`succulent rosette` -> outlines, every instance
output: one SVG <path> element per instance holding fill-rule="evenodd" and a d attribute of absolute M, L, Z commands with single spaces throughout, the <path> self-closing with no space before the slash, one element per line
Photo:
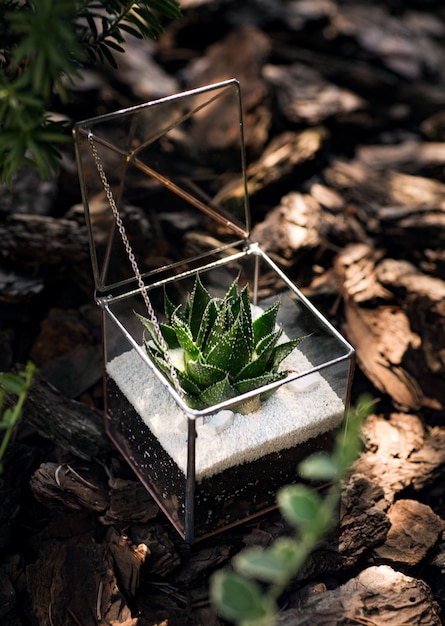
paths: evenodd
<path fill-rule="evenodd" d="M 287 376 L 287 370 L 279 370 L 280 364 L 305 337 L 279 342 L 283 332 L 282 328 L 277 326 L 277 315 L 280 305 L 278 301 L 253 320 L 248 287 L 239 288 L 237 278 L 232 284 L 223 299 L 214 298 L 208 292 L 197 275 L 193 289 L 184 307 L 174 305 L 165 291 L 164 298 L 165 322 L 158 324 L 169 353 L 169 359 L 174 368 L 186 402 L 191 408 L 201 410 L 283 379 Z M 137 314 L 148 333 L 144 343 L 147 353 L 157 367 L 172 382 L 171 369 L 153 323 L 149 319 Z M 249 412 L 253 409 L 252 402 L 237 404 L 237 411 Z M 257 394 L 258 403 L 270 396 L 272 392 Z"/>

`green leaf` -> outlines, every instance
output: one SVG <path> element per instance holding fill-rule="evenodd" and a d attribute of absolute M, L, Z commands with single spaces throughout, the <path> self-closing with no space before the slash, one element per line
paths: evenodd
<path fill-rule="evenodd" d="M 188 320 L 194 341 L 196 341 L 200 330 L 204 314 L 209 304 L 212 299 L 208 291 L 204 287 L 198 274 L 197 274 L 190 300 L 189 318 Z"/>
<path fill-rule="evenodd" d="M 164 310 L 165 314 L 168 324 L 171 324 L 172 315 L 176 312 L 179 316 L 179 307 L 176 307 L 171 301 L 165 289 L 164 290 Z"/>
<path fill-rule="evenodd" d="M 217 367 L 201 362 L 198 360 L 188 360 L 186 367 L 186 373 L 188 377 L 200 387 L 206 387 L 212 385 L 221 380 L 226 376 L 225 371 Z"/>
<path fill-rule="evenodd" d="M 277 612 L 277 607 L 262 591 L 261 587 L 253 581 L 246 579 L 234 572 L 224 571 L 219 571 L 212 576 L 210 588 L 210 596 L 212 601 L 217 607 L 218 611 L 224 619 L 236 622 L 241 626 L 264 626 L 271 625 Z"/>
<path fill-rule="evenodd" d="M 180 346 L 177 335 L 175 329 L 167 324 L 161 323 L 160 322 L 159 326 L 162 335 L 170 351 L 171 350 L 181 347 Z"/>
<path fill-rule="evenodd" d="M 277 584 L 283 584 L 293 575 L 294 575 L 302 564 L 306 555 L 295 540 L 285 537 L 277 539 L 269 548 L 264 548 L 257 546 L 245 550 L 239 553 L 233 560 L 233 565 L 237 572 L 247 577 L 256 579 L 263 582 Z"/>
<path fill-rule="evenodd" d="M 204 311 L 202 318 L 201 324 L 196 341 L 197 346 L 201 349 L 204 349 L 204 345 L 206 344 L 209 334 L 211 330 L 214 326 L 217 315 L 217 309 L 215 301 L 212 299 L 208 304 Z"/>
<path fill-rule="evenodd" d="M 145 344 L 146 350 L 149 357 L 153 362 L 161 373 L 173 384 L 170 368 L 164 358 L 160 357 L 148 344 Z M 194 382 L 189 379 L 185 373 L 175 368 L 179 384 L 186 394 L 198 396 L 201 392 L 201 390 Z"/>
<path fill-rule="evenodd" d="M 230 384 L 228 375 L 223 380 L 219 381 L 206 389 L 200 394 L 199 399 L 203 409 L 208 407 L 230 399 L 236 397 L 237 393 L 236 389 Z"/>
<path fill-rule="evenodd" d="M 281 372 L 277 373 L 267 373 L 257 377 L 240 381 L 235 384 L 236 388 L 240 394 L 246 393 L 252 390 L 257 389 L 265 385 L 282 380 L 286 376 L 285 372 Z"/>
<path fill-rule="evenodd" d="M 261 315 L 256 319 L 252 322 L 254 337 L 254 344 L 257 345 L 260 340 L 264 337 L 270 334 L 276 330 L 276 319 L 280 304 L 281 303 L 277 302 L 268 309 Z"/>
<path fill-rule="evenodd" d="M 22 412 L 23 411 L 11 408 L 7 408 L 4 412 L 2 418 L 3 426 L 7 428 L 14 426 L 17 421 L 19 421 L 22 415 Z"/>
<path fill-rule="evenodd" d="M 136 317 L 137 317 L 149 334 L 151 339 L 155 345 L 156 349 L 162 354 L 162 348 L 159 342 L 159 338 L 154 325 L 151 320 L 135 312 Z M 179 347 L 180 345 L 176 334 L 176 330 L 172 327 L 166 324 L 161 323 L 159 327 L 169 349 L 174 349 Z"/>
<path fill-rule="evenodd" d="M 139 30 L 136 29 L 123 22 L 123 23 L 120 24 L 120 29 L 126 32 L 127 32 L 133 36 L 138 39 L 142 39 L 143 37 Z"/>
<path fill-rule="evenodd" d="M 303 479 L 310 480 L 315 480 L 330 481 L 335 480 L 339 477 L 341 470 L 331 455 L 325 452 L 318 453 L 315 453 L 300 463 L 298 469 L 299 474 Z"/>
<path fill-rule="evenodd" d="M 206 356 L 206 361 L 210 364 L 225 370 L 234 376 L 242 369 L 249 360 L 251 353 L 251 348 L 248 335 L 247 337 L 243 325 L 242 314 L 238 316 L 230 330 L 221 336 L 217 342 Z"/>
<path fill-rule="evenodd" d="M 212 349 L 220 340 L 226 331 L 227 326 L 226 322 L 228 313 L 228 303 L 224 300 L 217 308 L 217 313 L 216 318 L 212 327 L 210 333 L 207 338 L 205 345 L 202 346 L 205 355 L 207 355 Z"/>
<path fill-rule="evenodd" d="M 272 367 L 276 369 L 280 364 L 306 337 L 301 337 L 279 344 L 274 348 L 271 359 Z"/>
<path fill-rule="evenodd" d="M 362 394 L 354 408 L 347 411 L 345 422 L 345 428 L 343 432 L 340 431 L 337 436 L 335 452 L 334 457 L 337 464 L 344 472 L 356 458 L 362 447 L 362 442 L 360 436 L 361 428 L 364 421 L 374 408 L 375 402 L 368 394 Z"/>
<path fill-rule="evenodd" d="M 0 384 L 8 393 L 12 393 L 18 395 L 20 394 L 25 385 L 25 382 L 21 376 L 11 373 L 2 373 L 0 376 Z"/>
<path fill-rule="evenodd" d="M 180 345 L 192 359 L 197 359 L 200 353 L 199 349 L 193 339 L 191 331 L 187 324 L 183 320 L 182 318 L 178 316 L 176 312 L 173 313 L 171 322 L 176 334 L 177 339 Z"/>
<path fill-rule="evenodd" d="M 170 19 L 178 19 L 181 15 L 181 11 L 179 3 L 174 0 L 150 0 L 150 4 L 153 9 L 159 12 Z"/>
<path fill-rule="evenodd" d="M 270 365 L 270 360 L 273 350 L 275 344 L 281 334 L 281 330 L 276 333 L 270 334 L 261 341 L 252 355 L 252 360 L 246 364 L 242 370 L 236 375 L 234 380 L 237 381 L 254 378 L 263 374 L 263 373 L 272 369 Z"/>
<path fill-rule="evenodd" d="M 240 298 L 238 286 L 238 279 L 235 279 L 226 293 L 224 300 L 230 307 L 235 317 L 237 316 L 239 312 L 240 302 Z"/>
<path fill-rule="evenodd" d="M 277 495 L 278 504 L 283 515 L 288 522 L 301 529 L 310 532 L 318 528 L 320 524 L 320 513 L 322 501 L 317 492 L 303 485 L 290 485 L 280 490 Z"/>

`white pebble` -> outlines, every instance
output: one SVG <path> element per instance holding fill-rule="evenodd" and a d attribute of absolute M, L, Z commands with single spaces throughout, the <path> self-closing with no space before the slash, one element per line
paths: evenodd
<path fill-rule="evenodd" d="M 218 434 L 222 432 L 232 425 L 234 420 L 234 413 L 230 410 L 226 409 L 218 412 L 210 416 L 206 419 L 206 426 L 210 429 L 216 434 Z"/>
<path fill-rule="evenodd" d="M 313 391 L 318 387 L 320 383 L 320 378 L 318 373 L 312 373 L 292 381 L 288 382 L 288 388 L 294 392 L 300 393 L 305 392 Z"/>

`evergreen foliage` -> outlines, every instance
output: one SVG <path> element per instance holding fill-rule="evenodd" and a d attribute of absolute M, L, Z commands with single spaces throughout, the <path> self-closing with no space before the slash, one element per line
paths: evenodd
<path fill-rule="evenodd" d="M 54 121 L 49 113 L 56 97 L 66 102 L 67 96 L 64 79 L 76 76 L 80 69 L 90 64 L 107 62 L 116 67 L 115 52 L 124 52 L 125 37 L 129 34 L 139 38 L 155 38 L 163 31 L 159 16 L 174 20 L 180 16 L 180 8 L 177 0 L 0 0 L 0 182 L 9 184 L 22 165 L 26 163 L 37 167 L 43 176 L 48 176 L 52 170 L 57 170 L 59 155 L 57 144 L 72 141 L 61 122 Z"/>

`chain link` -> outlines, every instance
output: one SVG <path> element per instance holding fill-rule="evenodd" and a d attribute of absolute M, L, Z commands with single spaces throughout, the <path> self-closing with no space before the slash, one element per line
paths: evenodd
<path fill-rule="evenodd" d="M 180 396 L 183 397 L 183 392 L 180 386 L 177 374 L 169 355 L 168 347 L 162 334 L 158 320 L 148 295 L 147 290 L 138 266 L 121 217 L 112 192 L 93 138 L 93 133 L 90 129 L 88 132 L 88 140 L 95 163 L 108 201 L 128 257 L 131 265 L 147 309 L 150 321 L 152 322 L 158 342 L 162 349 L 166 360 L 175 389 Z"/>

